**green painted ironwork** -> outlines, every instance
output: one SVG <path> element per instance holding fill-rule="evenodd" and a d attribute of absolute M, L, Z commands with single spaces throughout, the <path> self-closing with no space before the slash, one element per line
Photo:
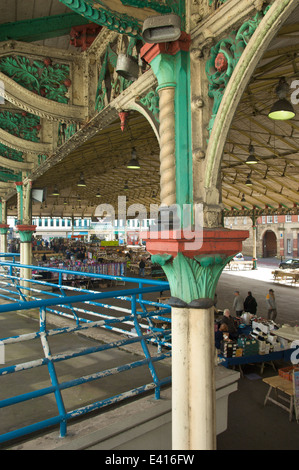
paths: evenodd
<path fill-rule="evenodd" d="M 211 133 L 215 119 L 228 83 L 236 66 L 248 43 L 270 6 L 268 6 L 265 10 L 257 13 L 254 18 L 247 21 L 240 27 L 238 31 L 232 31 L 227 38 L 225 38 L 220 41 L 211 49 L 209 58 L 206 64 L 206 73 L 209 83 L 209 89 L 208 96 L 214 100 L 212 112 L 212 116 L 210 120 L 208 129 L 210 134 Z"/>
<path fill-rule="evenodd" d="M 157 92 L 158 91 L 152 90 L 146 94 L 144 97 L 140 99 L 140 103 L 150 112 L 151 112 L 155 120 L 159 123 L 159 96 Z"/>
<path fill-rule="evenodd" d="M 0 167 L 0 181 L 8 182 L 10 181 L 14 182 L 18 182 L 22 180 L 22 173 L 20 172 L 16 173 L 15 174 L 13 170 L 8 169 L 4 167 Z"/>
<path fill-rule="evenodd" d="M 115 70 L 117 63 L 117 54 L 113 50 L 110 43 L 106 50 L 100 70 L 99 75 L 95 101 L 95 111 L 101 111 L 105 106 L 105 98 L 108 94 L 108 89 L 106 85 L 105 80 L 106 76 L 110 73 L 109 66 L 110 64 Z M 114 80 L 111 73 L 110 78 L 111 89 L 115 89 L 115 95 L 118 95 L 122 92 L 129 87 L 132 82 L 119 75 L 115 78 Z M 128 47 L 127 53 L 131 55 L 132 50 L 135 44 L 135 41 L 130 41 Z"/>
<path fill-rule="evenodd" d="M 54 63 L 53 64 L 51 58 L 45 58 L 44 61 L 31 59 L 23 56 L 8 56 L 0 60 L 0 71 L 12 79 L 25 88 L 33 92 L 50 100 L 56 101 L 60 103 L 68 103 L 68 99 L 66 95 L 71 83 L 69 78 L 70 68 L 68 64 Z"/>
<path fill-rule="evenodd" d="M 13 135 L 28 141 L 37 142 L 39 141 L 39 132 L 41 128 L 40 119 L 39 117 L 27 112 L 16 112 L 4 111 L 0 113 L 0 127 L 4 130 L 8 132 Z"/>
<path fill-rule="evenodd" d="M 98 24 L 106 27 L 111 30 L 116 31 L 119 33 L 142 39 L 142 25 L 140 21 L 133 17 L 110 10 L 106 3 L 98 0 L 58 0 L 77 13 L 82 15 L 87 19 Z M 161 14 L 171 12 L 178 14 L 181 18 L 183 26 L 185 23 L 185 0 L 167 0 L 163 1 L 151 0 L 121 0 L 124 5 L 142 8 L 149 8 Z"/>
<path fill-rule="evenodd" d="M 0 156 L 2 156 L 15 161 L 20 161 L 20 162 L 24 161 L 23 154 L 23 152 L 10 148 L 1 143 L 0 144 Z"/>
<path fill-rule="evenodd" d="M 77 13 L 85 17 L 86 19 L 105 27 L 111 30 L 119 32 L 121 34 L 125 34 L 129 36 L 141 38 L 141 23 L 134 18 L 124 14 L 118 14 L 100 6 L 102 2 L 95 2 L 92 0 L 58 0 Z M 93 7 L 94 3 L 97 3 L 97 8 Z"/>
<path fill-rule="evenodd" d="M 192 146 L 191 125 L 190 104 L 191 100 L 190 95 L 190 54 L 186 51 L 180 51 L 173 55 L 163 53 L 156 56 L 151 62 L 151 67 L 158 81 L 158 89 L 169 87 L 175 87 L 175 143 L 176 165 L 176 202 L 182 209 L 184 204 L 193 204 L 192 163 Z"/>
<path fill-rule="evenodd" d="M 170 286 L 171 296 L 179 299 L 187 304 L 195 300 L 205 298 L 214 299 L 216 287 L 220 276 L 225 266 L 233 258 L 220 255 L 210 255 L 196 256 L 192 259 L 187 257 L 179 252 L 175 258 L 168 254 L 152 255 L 152 262 L 160 265 L 166 274 Z"/>
<path fill-rule="evenodd" d="M 69 34 L 72 27 L 82 25 L 87 23 L 87 20 L 82 16 L 72 12 L 64 14 L 44 17 L 14 22 L 6 23 L 0 25 L 0 41 L 13 40 L 28 42 L 43 40 L 55 37 L 57 37 Z"/>

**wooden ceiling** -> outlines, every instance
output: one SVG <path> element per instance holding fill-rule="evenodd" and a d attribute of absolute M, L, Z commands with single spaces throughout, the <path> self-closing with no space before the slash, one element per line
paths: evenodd
<path fill-rule="evenodd" d="M 299 202 L 299 104 L 293 104 L 296 114 L 295 118 L 287 121 L 274 121 L 268 118 L 268 114 L 273 103 L 278 99 L 275 90 L 281 77 L 285 77 L 289 86 L 299 78 L 299 7 L 297 9 L 282 27 L 278 35 L 272 42 L 255 71 L 245 92 L 234 117 L 225 148 L 222 164 L 222 188 L 223 202 L 227 209 L 240 210 L 255 207 L 263 209 L 267 207 L 269 211 L 279 209 L 292 210 Z M 249 154 L 249 145 L 253 145 L 255 158 L 259 161 L 254 165 L 247 165 L 245 162 Z M 252 182 L 252 186 L 246 186 L 245 182 L 248 176 Z M 291 95 L 296 89 L 289 89 Z M 296 88 L 299 90 L 299 81 Z"/>
<path fill-rule="evenodd" d="M 121 131 L 119 120 L 73 151 L 59 163 L 55 165 L 34 182 L 33 188 L 47 188 L 47 201 L 42 204 L 36 202 L 33 206 L 33 214 L 47 216 L 68 216 L 72 215 L 85 217 L 93 216 L 99 204 L 112 204 L 117 214 L 118 196 L 126 196 L 127 204 L 142 203 L 148 210 L 151 203 L 159 204 L 159 187 L 160 183 L 159 168 L 159 145 L 156 137 L 148 121 L 138 113 L 132 113 L 129 117 L 124 131 Z M 133 148 L 135 148 L 137 157 L 140 164 L 140 169 L 128 169 L 126 164 L 130 161 Z M 86 186 L 82 187 L 76 186 L 82 172 Z M 59 196 L 53 196 L 52 192 L 56 185 L 59 190 Z M 95 195 L 101 194 L 100 198 Z"/>

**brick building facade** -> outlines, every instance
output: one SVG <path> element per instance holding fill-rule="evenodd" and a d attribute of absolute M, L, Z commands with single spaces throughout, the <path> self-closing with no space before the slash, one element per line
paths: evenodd
<path fill-rule="evenodd" d="M 256 221 L 256 242 L 257 258 L 263 257 L 264 258 L 270 257 L 287 258 L 298 258 L 299 219 L 299 215 L 268 215 L 258 217 Z M 243 242 L 243 254 L 249 256 L 253 256 L 253 236 L 252 219 L 248 216 L 230 217 L 225 218 L 225 227 L 235 229 L 244 229 L 249 230 L 250 236 L 247 240 Z"/>

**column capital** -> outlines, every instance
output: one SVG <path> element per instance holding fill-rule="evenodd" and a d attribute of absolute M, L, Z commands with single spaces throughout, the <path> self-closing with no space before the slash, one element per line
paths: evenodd
<path fill-rule="evenodd" d="M 35 225 L 34 225 L 21 224 L 16 226 L 17 232 L 19 233 L 21 242 L 31 242 L 33 233 L 35 232 L 37 226 Z"/>
<path fill-rule="evenodd" d="M 0 234 L 1 234 L 4 235 L 2 234 L 6 235 L 10 227 L 10 226 L 6 224 L 2 224 L 1 222 L 0 227 Z"/>
<path fill-rule="evenodd" d="M 191 42 L 191 36 L 183 31 L 180 37 L 178 40 L 172 42 L 151 44 L 147 43 L 142 47 L 140 52 L 141 54 L 141 58 L 150 64 L 152 60 L 156 57 L 161 54 L 174 55 L 180 51 L 185 51 L 185 52 L 189 51 L 190 46 Z"/>
<path fill-rule="evenodd" d="M 152 254 L 152 262 L 160 264 L 166 275 L 170 285 L 171 294 L 170 305 L 180 308 L 208 308 L 213 306 L 216 287 L 220 276 L 224 268 L 234 255 L 242 250 L 242 241 L 249 237 L 248 230 L 241 231 L 216 228 L 214 229 L 204 229 L 194 234 L 194 241 L 177 231 L 169 233 L 167 239 L 164 232 L 156 232 L 153 239 L 153 234 L 141 235 L 147 242 L 147 251 Z M 177 238 L 172 238 L 173 234 Z"/>
<path fill-rule="evenodd" d="M 141 58 L 151 65 L 151 67 L 158 81 L 158 90 L 167 87 L 176 87 L 176 58 L 179 52 L 188 52 L 189 50 L 191 39 L 188 33 L 182 32 L 180 38 L 175 42 L 151 44 L 147 43 L 141 48 Z"/>

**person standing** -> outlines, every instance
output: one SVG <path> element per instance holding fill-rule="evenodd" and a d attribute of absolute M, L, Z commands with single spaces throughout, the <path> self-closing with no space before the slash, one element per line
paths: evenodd
<path fill-rule="evenodd" d="M 275 320 L 277 316 L 277 310 L 276 301 L 274 293 L 275 292 L 271 289 L 269 289 L 269 292 L 266 297 L 266 302 L 268 309 L 268 320 L 271 320 L 275 321 Z"/>
<path fill-rule="evenodd" d="M 253 297 L 251 292 L 249 291 L 247 296 L 244 302 L 244 311 L 252 314 L 255 315 L 257 310 L 257 303 L 255 298 Z"/>
<path fill-rule="evenodd" d="M 143 258 L 142 258 L 139 264 L 139 276 L 140 276 L 144 277 L 145 275 L 145 263 Z"/>
<path fill-rule="evenodd" d="M 233 303 L 233 308 L 237 317 L 241 316 L 242 313 L 244 308 L 244 301 L 242 297 L 240 295 L 239 291 L 235 291 L 235 297 Z"/>

